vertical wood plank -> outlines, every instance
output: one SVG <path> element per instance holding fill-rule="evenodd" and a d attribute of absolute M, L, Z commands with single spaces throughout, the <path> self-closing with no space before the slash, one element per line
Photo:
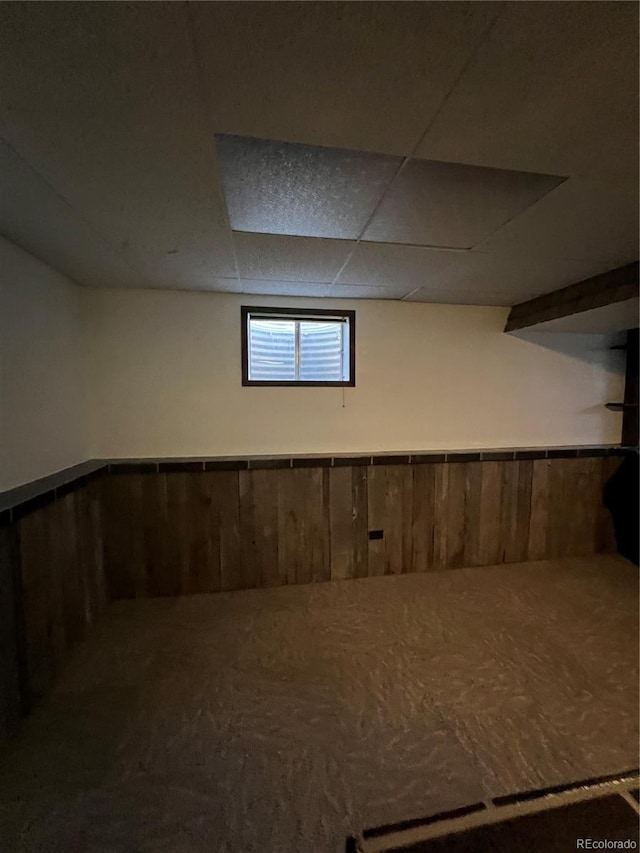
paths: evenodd
<path fill-rule="evenodd" d="M 396 465 L 375 465 L 368 468 L 368 518 L 370 529 L 383 531 L 383 539 L 369 540 L 369 568 L 372 575 L 394 574 L 406 571 L 411 562 L 411 478 L 408 466 Z"/>
<path fill-rule="evenodd" d="M 533 561 L 544 559 L 548 552 L 548 527 L 550 484 L 549 479 L 550 461 L 543 459 L 533 461 L 530 523 L 527 559 Z"/>
<path fill-rule="evenodd" d="M 203 547 L 210 561 L 210 579 L 212 590 L 237 588 L 234 584 L 234 578 L 240 577 L 242 572 L 241 565 L 240 523 L 239 506 L 239 473 L 235 471 L 221 471 L 201 475 L 202 479 L 208 481 L 204 493 L 210 495 L 211 507 L 210 517 L 203 513 L 201 536 L 204 543 Z"/>
<path fill-rule="evenodd" d="M 369 546 L 368 533 L 369 527 L 368 504 L 368 493 L 369 487 L 367 466 L 354 466 L 352 470 L 353 520 L 354 542 L 354 570 L 353 577 L 360 578 L 367 577 L 369 573 Z"/>
<path fill-rule="evenodd" d="M 280 583 L 302 583 L 322 581 L 330 579 L 329 502 L 329 479 L 324 468 L 284 469 L 277 471 L 279 483 L 279 496 L 278 513 Z"/>
<path fill-rule="evenodd" d="M 23 608 L 22 595 L 18 580 L 20 572 L 16 525 L 0 525 L 0 742 L 14 731 L 20 718 L 25 699 L 23 679 L 26 673 L 21 672 L 21 660 L 26 650 L 22 647 L 24 639 L 21 626 Z"/>
<path fill-rule="evenodd" d="M 370 530 L 385 530 L 385 513 L 386 503 L 385 499 L 386 481 L 386 473 L 385 466 L 367 466 L 367 483 L 368 487 L 367 502 L 368 524 Z M 368 542 L 368 570 L 369 576 L 381 576 L 385 574 L 385 544 L 384 539 L 373 539 Z"/>
<path fill-rule="evenodd" d="M 410 466 L 398 466 L 400 480 L 401 502 L 401 527 L 402 543 L 401 564 L 400 571 L 404 573 L 409 573 L 413 571 L 412 565 L 413 563 L 413 473 Z"/>
<path fill-rule="evenodd" d="M 302 471 L 291 469 L 279 470 L 277 495 L 278 503 L 279 576 L 282 584 L 309 583 L 312 579 L 312 567 L 309 555 L 305 553 L 304 544 L 306 537 L 305 501 L 304 490 L 300 494 L 300 488 L 304 481 L 298 476 Z"/>
<path fill-rule="evenodd" d="M 445 463 L 439 463 L 434 466 L 435 495 L 433 536 L 434 540 L 434 567 L 438 569 L 444 569 L 448 567 L 449 552 L 448 547 L 448 533 L 449 477 L 450 465 Z"/>
<path fill-rule="evenodd" d="M 411 572 L 423 572 L 432 568 L 434 564 L 434 541 L 436 466 L 432 464 L 411 465 L 413 480 L 411 514 L 411 541 L 412 545 Z"/>
<path fill-rule="evenodd" d="M 180 566 L 172 563 L 170 557 L 172 552 L 168 544 L 175 534 L 172 529 L 174 520 L 169 517 L 167 486 L 167 476 L 173 475 L 145 473 L 137 475 L 142 495 L 142 520 L 143 562 L 148 596 L 175 596 L 180 594 L 182 580 Z"/>
<path fill-rule="evenodd" d="M 316 477 L 312 484 L 311 498 L 313 502 L 314 511 L 310 513 L 313 523 L 311 531 L 312 543 L 312 554 L 313 578 L 315 582 L 329 581 L 331 577 L 330 535 L 329 514 L 329 503 L 330 499 L 329 482 L 329 471 L 323 467 L 316 469 Z"/>
<path fill-rule="evenodd" d="M 384 540 L 384 574 L 398 574 L 405 571 L 403 560 L 406 552 L 404 535 L 405 507 L 406 500 L 404 475 L 408 470 L 408 466 L 391 465 L 387 466 L 378 466 L 385 468 L 384 511 L 383 527 L 385 531 Z M 407 521 L 410 516 L 407 512 Z"/>
<path fill-rule="evenodd" d="M 23 588 L 29 698 L 32 702 L 45 694 L 53 681 L 54 669 L 52 638 L 53 628 L 51 610 L 51 568 L 50 529 L 43 510 L 38 510 L 22 518 L 18 523 Z"/>
<path fill-rule="evenodd" d="M 497 461 L 482 462 L 481 484 L 479 565 L 491 565 L 501 562 L 501 534 L 502 502 L 504 463 Z"/>
<path fill-rule="evenodd" d="M 48 540 L 49 548 L 47 574 L 45 581 L 48 586 L 49 605 L 47 614 L 51 659 L 51 676 L 54 680 L 60 670 L 65 657 L 66 647 L 65 620 L 64 615 L 65 583 L 64 574 L 68 557 L 65 536 L 58 535 L 64 528 L 65 521 L 62 501 L 55 501 L 40 511 L 44 527 L 44 534 Z"/>
<path fill-rule="evenodd" d="M 254 557 L 256 561 L 256 573 L 259 586 L 269 587 L 278 585 L 282 582 L 280 576 L 280 566 L 278 556 L 279 539 L 278 534 L 278 491 L 280 470 L 258 470 L 248 473 L 253 480 L 253 523 L 256 546 Z"/>
<path fill-rule="evenodd" d="M 258 553 L 259 538 L 256 528 L 256 520 L 254 510 L 254 487 L 255 483 L 254 472 L 239 471 L 239 509 L 241 550 L 240 571 L 235 579 L 234 589 L 257 588 L 261 585 L 260 567 Z"/>
<path fill-rule="evenodd" d="M 59 655 L 60 666 L 66 658 L 66 650 L 83 638 L 85 633 L 84 602 L 82 583 L 82 569 L 78 545 L 79 533 L 77 522 L 76 502 L 78 498 L 76 491 L 67 494 L 52 505 L 58 509 L 59 525 L 55 535 L 60 545 L 58 570 L 60 581 L 63 638 Z"/>
<path fill-rule="evenodd" d="M 475 566 L 481 563 L 480 542 L 482 483 L 482 462 L 470 462 L 465 465 L 466 471 L 464 499 L 464 523 L 463 566 Z"/>
<path fill-rule="evenodd" d="M 548 477 L 549 489 L 547 499 L 547 547 L 543 555 L 544 559 L 561 557 L 568 554 L 570 550 L 570 540 L 574 507 L 570 507 L 568 503 L 570 499 L 572 490 L 569 480 L 571 473 L 569 463 L 576 460 L 564 459 L 553 459 L 548 462 Z"/>
<path fill-rule="evenodd" d="M 353 489 L 353 470 L 350 466 L 328 469 L 329 483 L 330 548 L 331 574 L 331 580 L 341 580 L 355 577 L 355 543 Z"/>
<path fill-rule="evenodd" d="M 130 492 L 128 486 L 128 475 L 115 474 L 105 477 L 100 483 L 100 491 L 102 506 L 102 519 L 104 530 L 104 557 L 108 596 L 111 600 L 124 599 L 131 599 L 135 597 L 136 587 L 131 556 L 132 550 L 132 523 L 130 515 Z"/>
<path fill-rule="evenodd" d="M 527 561 L 531 506 L 531 493 L 533 466 L 533 460 L 521 460 L 512 463 L 516 468 L 517 485 L 513 499 L 515 503 L 515 524 L 513 520 L 510 529 L 510 534 L 505 543 L 504 563 Z"/>
<path fill-rule="evenodd" d="M 464 566 L 464 539 L 465 517 L 465 503 L 468 463 L 461 462 L 449 463 L 447 519 L 447 568 L 459 568 Z"/>
<path fill-rule="evenodd" d="M 192 529 L 188 521 L 197 511 L 197 503 L 192 487 L 196 478 L 182 472 L 171 472 L 163 476 L 166 484 L 166 555 L 167 571 L 175 576 L 175 584 L 179 590 L 179 594 L 187 594 L 199 591 L 197 583 L 192 583 L 189 562 L 190 540 Z"/>

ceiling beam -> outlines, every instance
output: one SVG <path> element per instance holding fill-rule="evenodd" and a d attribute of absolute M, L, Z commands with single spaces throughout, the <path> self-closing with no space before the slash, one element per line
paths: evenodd
<path fill-rule="evenodd" d="M 592 277 L 572 285 L 516 305 L 511 309 L 504 332 L 509 332 L 533 326 L 545 322 L 629 299 L 638 296 L 639 278 L 639 263 L 636 261 L 629 264 Z"/>

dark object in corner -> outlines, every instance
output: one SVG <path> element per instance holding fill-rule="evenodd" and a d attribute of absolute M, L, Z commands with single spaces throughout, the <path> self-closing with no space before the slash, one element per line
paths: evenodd
<path fill-rule="evenodd" d="M 631 452 L 626 455 L 618 469 L 606 483 L 604 489 L 604 502 L 612 516 L 618 552 L 639 566 L 639 537 L 640 533 L 639 516 L 640 512 L 639 485 L 640 460 L 637 452 Z"/>

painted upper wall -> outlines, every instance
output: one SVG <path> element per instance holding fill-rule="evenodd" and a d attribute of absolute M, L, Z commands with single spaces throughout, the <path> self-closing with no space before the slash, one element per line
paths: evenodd
<path fill-rule="evenodd" d="M 502 333 L 509 309 L 374 301 L 288 299 L 212 293 L 108 290 L 84 291 L 89 325 L 93 431 L 100 456 L 119 457 L 351 452 L 610 443 L 620 442 L 621 415 L 605 410 L 604 402 L 622 398 L 623 364 L 619 353 L 610 352 L 606 339 L 597 336 L 547 335 L 527 340 Z M 240 306 L 244 304 L 355 308 L 357 315 L 357 384 L 355 388 L 242 388 L 240 353 Z"/>
<path fill-rule="evenodd" d="M 81 291 L 78 286 L 0 236 L 0 491 L 25 483 L 85 460 L 92 456 L 86 414 L 85 361 L 83 352 Z"/>

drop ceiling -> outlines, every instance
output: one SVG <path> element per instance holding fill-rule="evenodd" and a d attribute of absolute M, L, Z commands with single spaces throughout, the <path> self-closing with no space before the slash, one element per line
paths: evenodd
<path fill-rule="evenodd" d="M 339 3 L 0 3 L 0 233 L 81 284 L 98 287 L 161 288 L 511 306 L 638 258 L 638 6 L 627 2 L 558 2 L 552 3 Z"/>

